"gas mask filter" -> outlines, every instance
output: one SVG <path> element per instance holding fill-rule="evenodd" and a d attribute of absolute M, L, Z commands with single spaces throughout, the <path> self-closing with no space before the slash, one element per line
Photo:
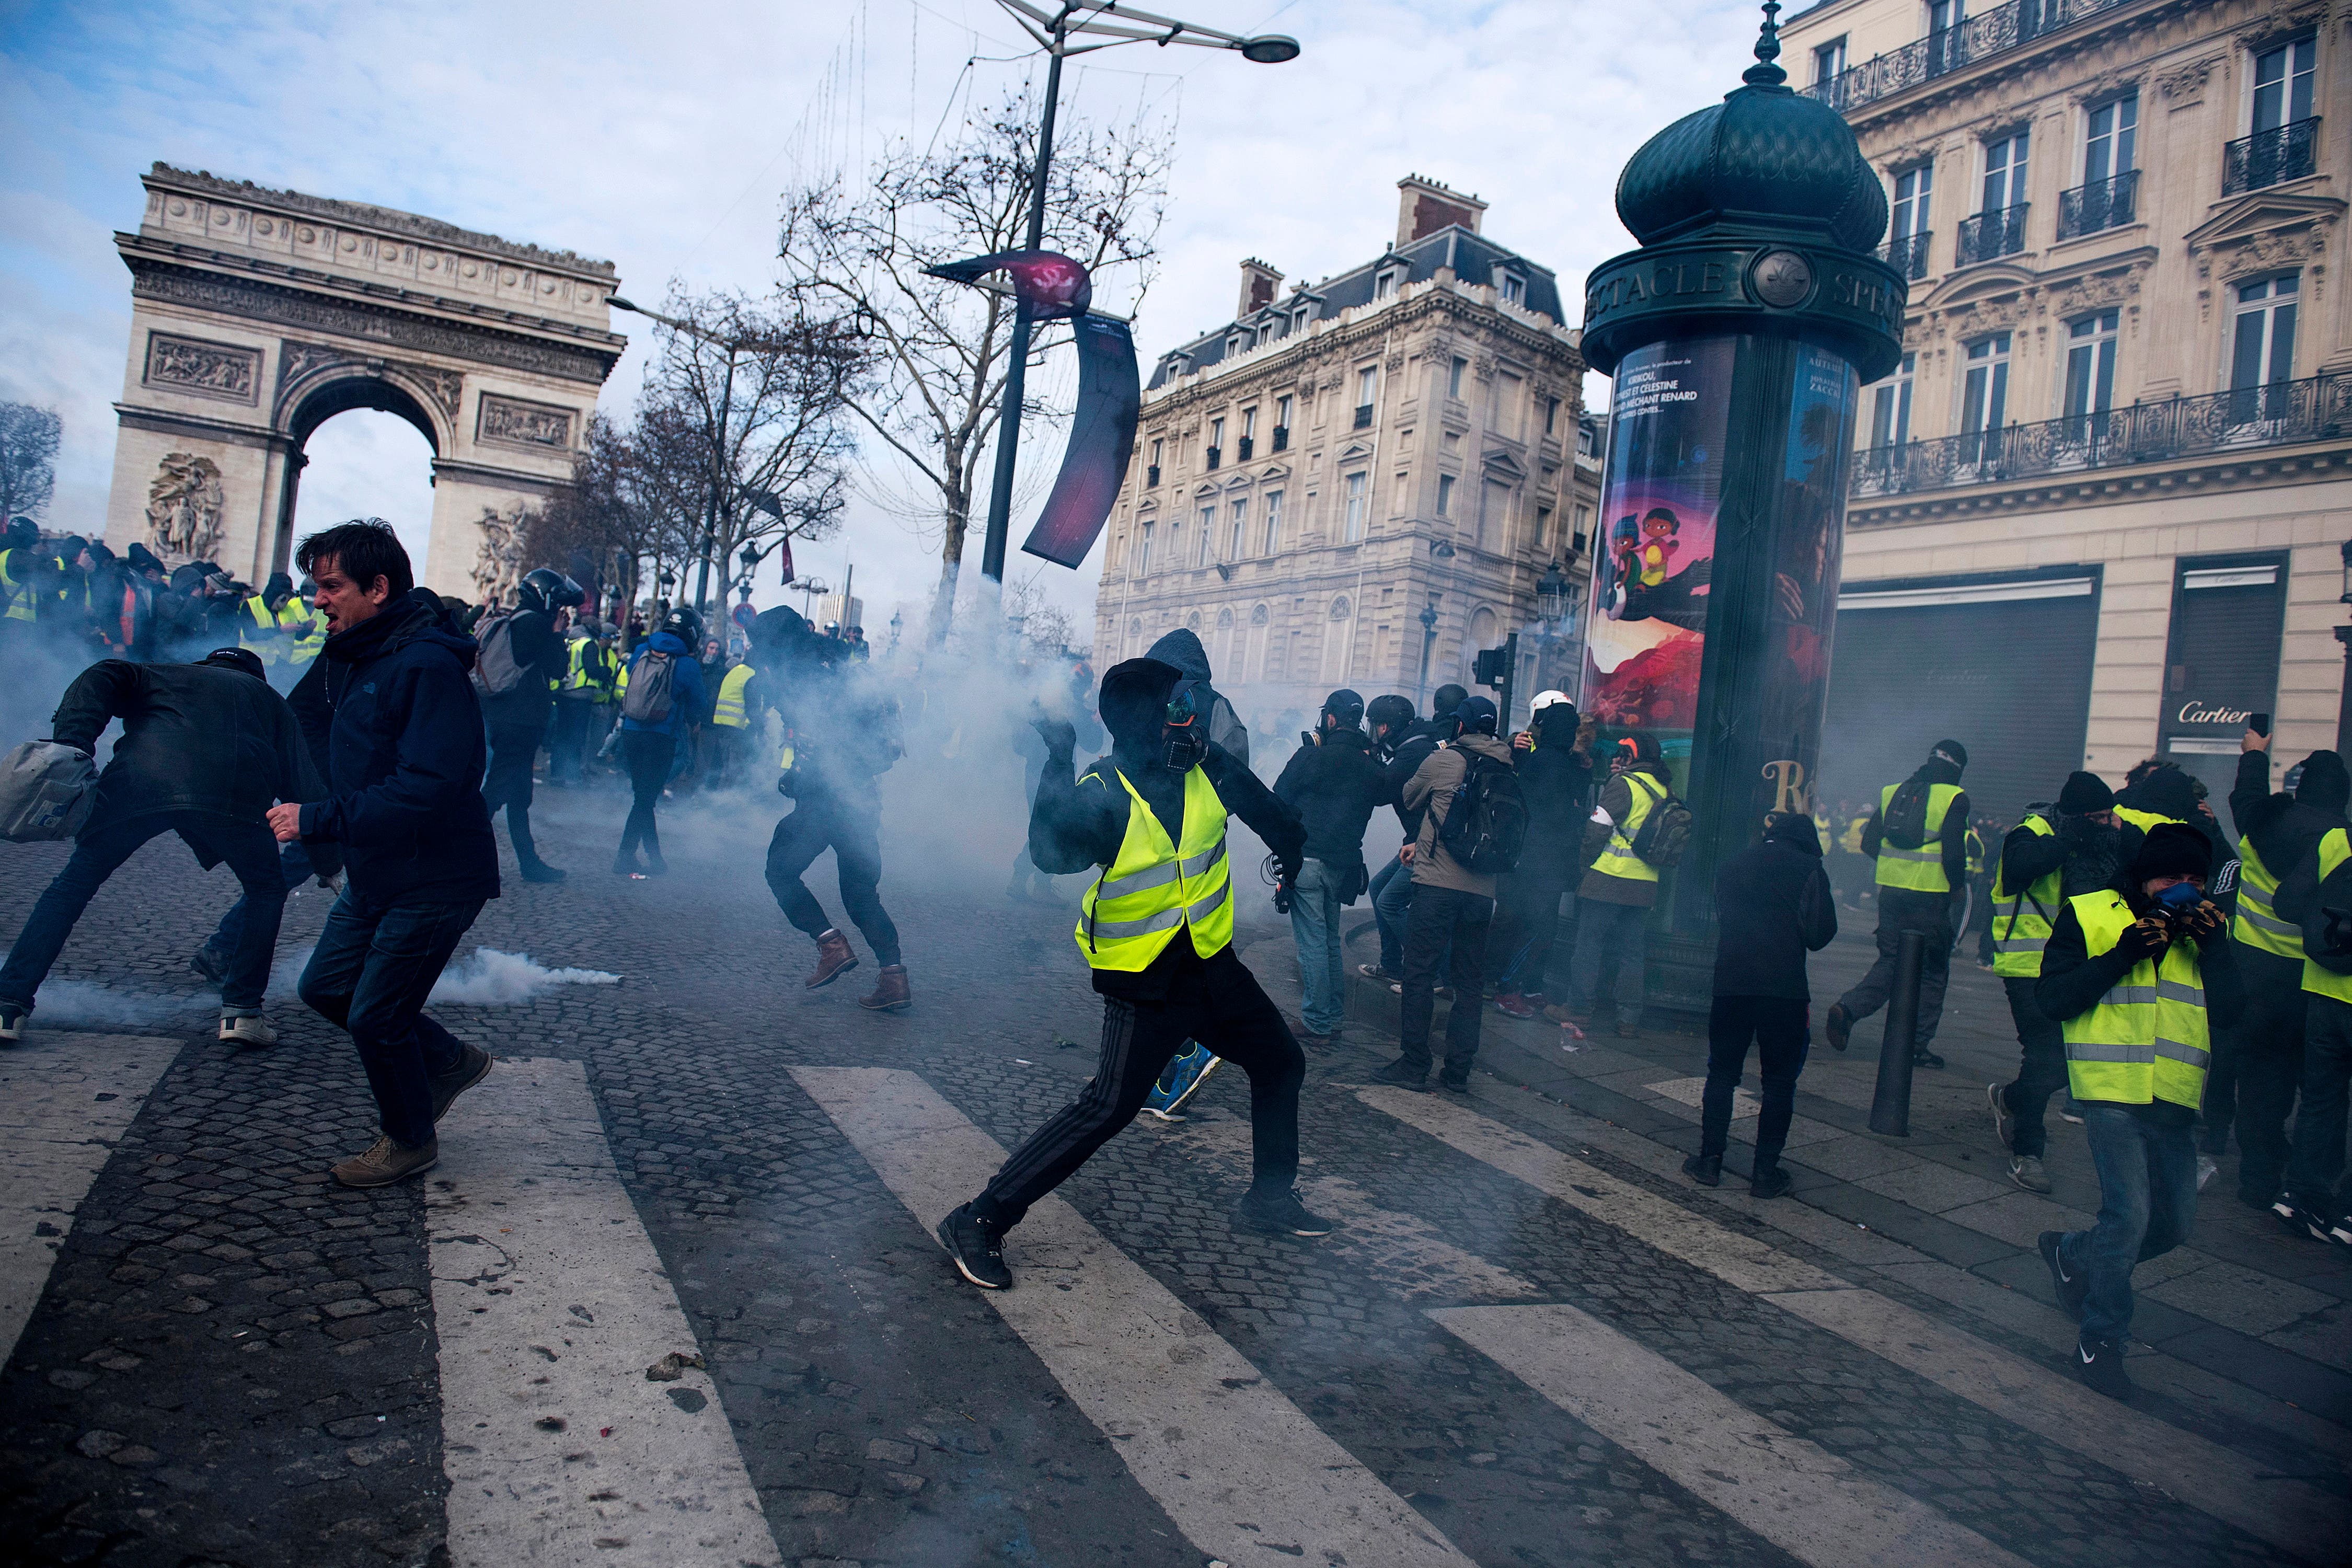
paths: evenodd
<path fill-rule="evenodd" d="M 1185 773 L 1205 762 L 1209 743 L 1205 732 L 1205 723 L 1195 693 L 1195 682 L 1189 678 L 1180 679 L 1169 695 L 1163 717 L 1164 765 L 1173 772 Z"/>

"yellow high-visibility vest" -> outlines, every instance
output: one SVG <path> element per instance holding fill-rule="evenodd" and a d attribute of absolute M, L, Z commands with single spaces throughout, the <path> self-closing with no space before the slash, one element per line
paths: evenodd
<path fill-rule="evenodd" d="M 747 661 L 728 669 L 722 679 L 714 703 L 712 723 L 717 726 L 740 729 L 748 727 L 744 690 L 757 671 Z"/>
<path fill-rule="evenodd" d="M 1929 784 L 1924 842 L 1916 848 L 1902 848 L 1882 839 L 1874 878 L 1877 885 L 1933 893 L 1948 893 L 1952 889 L 1943 867 L 1942 830 L 1951 805 L 1964 791 L 1953 784 Z M 1885 816 L 1900 784 L 1891 784 L 1883 788 L 1879 813 L 1883 836 Z"/>
<path fill-rule="evenodd" d="M 2062 869 L 2054 868 L 2023 889 L 2012 891 L 2005 884 L 2006 867 L 1997 867 L 1992 892 L 1995 912 L 1991 927 L 1995 952 L 1994 972 L 2000 976 L 2038 977 L 2062 891 Z M 2054 828 L 2047 820 L 2037 815 L 2027 816 L 2021 825 L 2038 837 L 2053 836 Z"/>
<path fill-rule="evenodd" d="M 253 652 L 266 666 L 278 663 L 285 639 L 278 635 L 279 620 L 276 614 L 270 610 L 263 595 L 257 594 L 246 600 L 239 624 L 239 644 Z"/>
<path fill-rule="evenodd" d="M 1851 820 L 1839 837 L 1839 847 L 1845 852 L 1858 855 L 1863 852 L 1864 837 L 1869 818 L 1867 814 L 1857 814 Z"/>
<path fill-rule="evenodd" d="M 2256 950 L 2300 961 L 2305 955 L 2301 927 L 2278 917 L 2273 905 L 2280 879 L 2266 867 L 2250 837 L 2240 841 L 2241 864 L 2237 899 L 2231 931 L 2233 939 Z"/>
<path fill-rule="evenodd" d="M 2304 992 L 2323 995 L 2342 1002 L 2352 1003 L 2352 974 L 2336 973 L 2315 962 L 2305 953 L 2301 988 Z M 2323 882 L 2352 857 L 2352 843 L 2344 828 L 2328 830 L 2317 847 L 2319 881 Z"/>
<path fill-rule="evenodd" d="M 1964 843 L 1966 873 L 1971 879 L 1981 875 L 1985 868 L 1985 847 L 1982 838 L 1972 826 L 1965 835 Z"/>
<path fill-rule="evenodd" d="M 2143 1105 L 2159 1100 L 2194 1109 L 2200 1107 L 2210 1055 L 2204 989 L 2192 942 L 2172 942 L 2158 962 L 2143 958 L 2092 1007 L 2062 1022 L 2070 1089 L 2077 1100 Z M 2112 951 L 2135 919 L 2122 895 L 2109 889 L 2070 900 L 2084 931 L 2087 954 L 2095 958 Z"/>
<path fill-rule="evenodd" d="M 307 666 L 322 648 L 327 637 L 326 619 L 323 614 L 314 612 L 299 596 L 289 599 L 276 614 L 278 625 L 289 634 L 279 651 L 281 661 L 295 668 Z"/>
<path fill-rule="evenodd" d="M 1643 773 L 1630 771 L 1621 775 L 1628 784 L 1631 802 L 1624 822 L 1612 825 L 1609 839 L 1590 869 L 1610 876 L 1631 880 L 1659 881 L 1659 870 L 1633 852 L 1633 844 L 1648 815 L 1665 798 L 1665 791 Z"/>
<path fill-rule="evenodd" d="M 1233 896 L 1225 838 L 1226 809 L 1202 767 L 1187 772 L 1180 842 L 1172 844 L 1150 807 L 1122 773 L 1116 775 L 1131 798 L 1127 829 L 1117 857 L 1086 892 L 1074 937 L 1091 968 L 1130 973 L 1142 971 L 1160 954 L 1180 929 L 1187 930 L 1195 952 L 1204 959 L 1228 947 L 1234 931 Z"/>
<path fill-rule="evenodd" d="M 33 550 L 21 548 L 0 550 L 0 596 L 6 599 L 5 619 L 31 623 L 37 619 L 37 590 L 33 564 L 38 558 Z"/>
<path fill-rule="evenodd" d="M 2118 806 L 2113 811 L 2118 821 L 2137 826 L 2145 833 L 2160 824 L 2172 823 L 2189 826 L 2185 818 L 2167 816 L 2141 809 Z"/>

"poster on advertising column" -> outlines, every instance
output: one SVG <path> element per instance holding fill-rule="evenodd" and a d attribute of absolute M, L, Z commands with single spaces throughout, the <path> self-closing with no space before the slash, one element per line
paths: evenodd
<path fill-rule="evenodd" d="M 1618 366 L 1612 401 L 1612 427 L 1596 541 L 1581 710 L 1606 729 L 1649 731 L 1669 755 L 1687 756 L 1696 716 L 1724 467 L 1730 384 L 1738 339 L 1712 337 L 1663 342 L 1628 353 Z"/>
<path fill-rule="evenodd" d="M 1768 786 L 1758 811 L 1810 811 L 1827 700 L 1840 573 L 1847 464 L 1858 398 L 1856 372 L 1841 353 L 1804 343 L 1796 348 L 1790 414 L 1774 533 L 1773 591 L 1769 616 L 1771 651 L 1757 710 L 1762 743 L 1771 758 L 1762 767 Z"/>

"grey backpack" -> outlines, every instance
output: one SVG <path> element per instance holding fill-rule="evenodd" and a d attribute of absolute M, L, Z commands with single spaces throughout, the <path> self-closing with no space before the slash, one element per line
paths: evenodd
<path fill-rule="evenodd" d="M 0 761 L 0 837 L 14 842 L 37 842 L 74 837 L 86 822 L 95 803 L 97 772 L 92 755 L 52 740 L 21 743 Z"/>
<path fill-rule="evenodd" d="M 647 649 L 629 674 L 629 682 L 621 705 L 621 717 L 641 723 L 660 724 L 668 719 L 673 703 L 676 656 Z"/>
<path fill-rule="evenodd" d="M 478 654 L 471 678 L 481 694 L 497 698 L 512 693 L 521 685 L 526 671 L 514 658 L 512 645 L 512 611 L 491 617 L 475 629 Z"/>

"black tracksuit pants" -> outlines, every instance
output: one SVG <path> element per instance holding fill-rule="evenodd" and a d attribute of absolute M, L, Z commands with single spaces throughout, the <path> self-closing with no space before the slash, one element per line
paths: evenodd
<path fill-rule="evenodd" d="M 2279 1193 L 2290 1154 L 2285 1124 L 2294 1107 L 2304 1074 L 2308 996 L 2301 990 L 2303 962 L 2238 943 L 2235 954 L 2246 990 L 2246 1003 L 2231 1041 L 2239 1064 L 2234 1122 L 2241 1151 L 2238 1183 L 2242 1195 L 2267 1203 Z"/>
<path fill-rule="evenodd" d="M 1926 938 L 1914 1050 L 1926 1051 L 1932 1043 L 1939 1023 L 1948 980 L 1951 946 L 1951 895 L 1882 886 L 1877 889 L 1879 919 L 1875 933 L 1878 958 L 1865 976 L 1840 1000 L 1852 1020 L 1857 1024 L 1885 1005 L 1892 989 L 1901 937 L 1906 931 L 1919 931 Z"/>
<path fill-rule="evenodd" d="M 882 866 L 879 838 L 880 802 L 870 795 L 862 799 L 813 791 L 796 796 L 795 809 L 777 824 L 767 855 L 765 877 L 789 923 L 815 940 L 834 926 L 801 877 L 827 847 L 835 849 L 841 900 L 849 918 L 866 939 L 878 964 L 887 967 L 902 963 L 898 930 L 877 895 Z"/>
<path fill-rule="evenodd" d="M 1751 1039 L 1758 1048 L 1762 1093 L 1752 1171 L 1759 1175 L 1777 1165 L 1793 1118 L 1793 1092 L 1809 1051 L 1808 1002 L 1801 999 L 1748 995 L 1716 995 L 1710 1004 L 1708 1070 L 1702 1096 L 1702 1156 L 1721 1159 L 1727 1148 L 1729 1124 Z"/>
<path fill-rule="evenodd" d="M 1183 977 L 1165 1002 L 1134 1002 L 1106 995 L 1101 1052 L 1095 1075 L 1076 1100 L 1049 1120 L 1010 1157 L 972 1205 L 975 1217 L 1001 1231 L 1018 1223 L 1035 1202 L 1054 1190 L 1137 1115 L 1163 1069 L 1192 1039 L 1242 1069 L 1250 1079 L 1255 1193 L 1280 1194 L 1295 1184 L 1298 1164 L 1298 1102 L 1305 1065 L 1303 1053 L 1276 1008 L 1247 970 L 1236 961 Z"/>
<path fill-rule="evenodd" d="M 2037 977 L 2003 975 L 2002 979 L 2021 1050 L 2019 1077 L 2002 1089 L 2002 1101 L 2014 1119 L 2011 1152 L 2019 1156 L 2042 1157 L 2046 1150 L 2046 1109 L 2050 1095 L 2067 1087 L 2068 1079 L 2062 1026 L 2043 1014 L 2035 999 Z"/>
<path fill-rule="evenodd" d="M 491 725 L 488 730 L 489 760 L 481 792 L 489 816 L 495 816 L 502 805 L 506 809 L 508 831 L 520 866 L 527 869 L 539 864 L 529 816 L 534 795 L 533 764 L 548 727 L 546 714 L 539 721 L 526 725 Z"/>

